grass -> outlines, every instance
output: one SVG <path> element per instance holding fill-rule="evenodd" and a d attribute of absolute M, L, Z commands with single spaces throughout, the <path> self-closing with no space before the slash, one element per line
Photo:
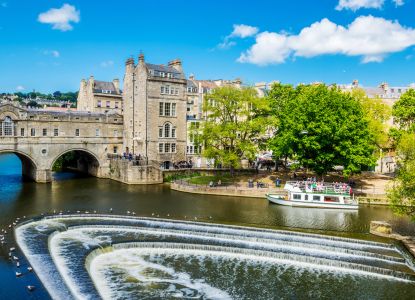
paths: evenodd
<path fill-rule="evenodd" d="M 194 184 L 203 185 L 207 185 L 211 182 L 217 183 L 219 180 L 223 183 L 233 183 L 236 181 L 238 181 L 236 177 L 233 177 L 228 174 L 223 174 L 225 175 L 215 175 L 194 177 L 189 180 L 189 183 Z"/>

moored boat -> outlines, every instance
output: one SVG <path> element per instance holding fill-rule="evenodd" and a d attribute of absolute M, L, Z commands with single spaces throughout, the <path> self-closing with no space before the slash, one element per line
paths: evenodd
<path fill-rule="evenodd" d="M 267 198 L 270 202 L 281 205 L 320 208 L 354 209 L 358 209 L 358 204 L 353 195 L 352 189 L 349 185 L 342 183 L 329 183 L 305 181 L 290 181 L 285 184 L 284 189 L 287 193 L 285 196 L 276 194 L 267 194 Z"/>

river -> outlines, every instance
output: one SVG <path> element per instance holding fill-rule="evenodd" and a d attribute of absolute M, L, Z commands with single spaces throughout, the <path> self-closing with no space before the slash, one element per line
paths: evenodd
<path fill-rule="evenodd" d="M 192 220 L 283 229 L 312 232 L 373 240 L 380 240 L 368 234 L 370 220 L 382 220 L 390 222 L 403 234 L 414 234 L 415 226 L 406 218 L 395 216 L 389 208 L 380 206 L 361 206 L 358 212 L 352 212 L 331 210 L 294 208 L 270 205 L 266 199 L 245 198 L 187 194 L 170 190 L 168 185 L 138 186 L 126 185 L 113 181 L 64 173 L 56 174 L 56 180 L 49 184 L 38 184 L 30 182 L 23 182 L 21 176 L 21 165 L 19 160 L 14 154 L 2 154 L 0 158 L 0 228 L 6 228 L 18 217 L 26 216 L 30 217 L 53 211 L 95 211 L 106 214 L 111 207 L 114 213 L 125 214 L 127 210 L 136 212 L 137 216 L 163 218 L 181 220 Z M 34 275 L 16 278 L 14 273 L 15 269 L 8 257 L 8 245 L 0 250 L 0 299 L 48 299 L 48 293 L 40 287 L 33 294 L 27 291 L 24 286 L 37 280 Z"/>

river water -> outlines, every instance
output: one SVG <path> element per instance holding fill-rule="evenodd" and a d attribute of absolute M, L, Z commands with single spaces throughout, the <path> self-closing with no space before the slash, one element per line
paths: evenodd
<path fill-rule="evenodd" d="M 167 185 L 141 186 L 130 186 L 112 181 L 88 177 L 83 178 L 70 174 L 57 174 L 54 182 L 50 184 L 39 184 L 21 181 L 20 160 L 12 154 L 0 155 L 0 228 L 7 228 L 18 217 L 31 217 L 54 211 L 58 212 L 95 211 L 107 214 L 112 207 L 114 214 L 124 214 L 128 211 L 134 211 L 137 216 L 181 220 L 201 221 L 233 225 L 241 225 L 334 235 L 349 238 L 356 238 L 390 243 L 390 241 L 373 237 L 368 234 L 370 220 L 383 220 L 391 222 L 402 234 L 415 234 L 415 225 L 410 223 L 408 219 L 393 215 L 389 208 L 378 206 L 361 206 L 358 212 L 295 208 L 271 205 L 264 199 L 213 196 L 189 194 L 171 191 Z M 35 274 L 28 274 L 20 278 L 15 277 L 16 267 L 8 256 L 8 248 L 11 242 L 0 250 L 0 299 L 48 299 L 48 293 L 39 284 Z M 174 266 L 186 268 L 185 259 L 181 255 L 190 249 L 169 248 L 155 254 L 150 249 L 155 245 L 150 245 L 140 252 L 145 256 L 137 255 L 136 249 L 119 249 L 120 256 L 129 257 L 142 266 L 147 258 L 146 265 L 158 266 L 154 271 L 168 273 Z M 219 263 L 230 270 L 239 270 L 242 281 L 245 272 L 230 256 L 222 255 L 211 256 L 208 260 L 200 261 L 200 257 L 206 249 L 192 249 L 193 255 L 198 258 L 204 269 L 210 272 L 218 285 L 225 284 L 215 265 Z M 253 275 L 259 268 L 265 269 L 271 274 L 283 274 L 284 279 L 293 282 L 295 276 L 304 276 L 309 279 L 314 277 L 295 270 L 280 270 L 274 269 L 259 259 L 250 268 Z M 394 286 L 400 299 L 410 299 L 415 297 L 415 288 L 414 284 L 406 285 L 389 285 L 387 290 L 392 291 Z M 361 294 L 373 298 L 379 298 L 383 294 L 376 293 L 377 285 L 385 286 L 384 282 L 373 285 L 370 281 L 359 281 L 358 287 L 363 288 L 365 284 L 372 284 L 372 294 Z M 102 276 L 111 270 L 109 266 L 95 264 L 96 273 L 92 276 Z M 30 294 L 24 287 L 29 284 L 35 284 L 39 288 Z M 354 278 L 345 279 L 351 288 L 356 287 Z M 240 293 L 245 288 L 251 292 L 255 287 L 241 285 Z M 200 276 L 197 268 L 189 268 L 194 276 Z M 96 258 L 108 262 L 115 258 L 108 254 L 108 259 Z M 191 239 L 200 238 L 200 228 Z M 271 283 L 262 276 L 264 286 Z M 293 298 L 289 290 L 285 298 Z M 168 234 L 178 234 L 176 229 Z M 75 225 L 84 225 L 75 220 Z M 237 253 L 242 257 L 248 253 Z M 183 264 L 178 266 L 177 262 L 182 260 Z M 203 286 L 208 283 L 195 282 Z M 78 245 L 64 245 L 72 248 Z M 216 242 L 212 247 L 221 246 Z M 245 237 L 246 233 L 237 233 Z M 177 242 L 177 237 L 171 240 Z M 296 275 L 286 275 L 291 272 Z M 237 293 L 238 287 L 233 287 Z M 116 230 L 111 227 L 108 231 Z M 301 286 L 300 280 L 296 285 Z M 234 284 L 238 284 L 237 277 Z"/>

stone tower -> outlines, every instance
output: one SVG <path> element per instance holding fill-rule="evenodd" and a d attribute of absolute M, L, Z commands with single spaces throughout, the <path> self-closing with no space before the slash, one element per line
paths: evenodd
<path fill-rule="evenodd" d="M 162 164 L 166 168 L 171 167 L 173 163 L 185 160 L 186 134 L 186 82 L 180 59 L 175 59 L 166 66 L 146 63 L 144 55 L 140 53 L 137 65 L 131 57 L 126 62 L 123 91 L 124 99 L 124 151 L 145 157 L 152 161 Z"/>

